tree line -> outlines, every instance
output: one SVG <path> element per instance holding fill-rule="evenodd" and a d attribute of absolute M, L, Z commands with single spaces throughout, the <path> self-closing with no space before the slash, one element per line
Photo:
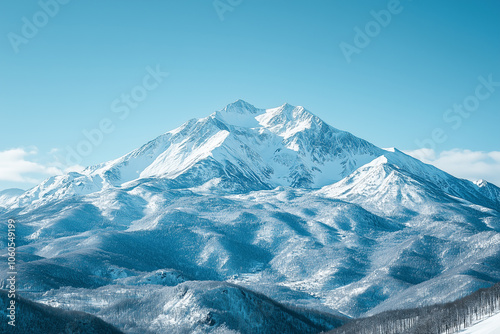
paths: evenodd
<path fill-rule="evenodd" d="M 369 317 L 353 320 L 342 326 L 327 333 L 331 334 L 452 334 L 470 326 L 482 319 L 486 318 L 500 312 L 500 282 L 488 288 L 481 289 L 465 297 L 452 302 L 417 308 L 388 311 Z"/>

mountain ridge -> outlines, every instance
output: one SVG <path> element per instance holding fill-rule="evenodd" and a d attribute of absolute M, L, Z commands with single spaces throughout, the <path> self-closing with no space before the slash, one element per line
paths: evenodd
<path fill-rule="evenodd" d="M 272 299 L 287 309 L 292 306 L 304 311 L 291 313 L 273 305 L 275 319 L 284 319 L 283 328 L 316 327 L 318 320 L 325 329 L 336 328 L 335 322 L 322 321 L 316 312 L 325 312 L 337 319 L 364 316 L 397 308 L 415 307 L 449 301 L 500 281 L 500 212 L 498 208 L 498 188 L 488 183 L 463 180 L 413 158 L 396 149 L 381 149 L 347 132 L 333 128 L 303 108 L 286 105 L 270 109 L 260 109 L 238 102 L 204 118 L 191 120 L 117 159 L 87 168 L 85 172 L 68 174 L 47 179 L 38 186 L 0 206 L 0 225 L 13 217 L 16 221 L 17 268 L 21 279 L 18 287 L 25 296 L 48 305 L 86 312 L 100 317 L 123 330 L 133 328 L 133 332 L 175 331 L 176 325 L 191 329 L 190 324 L 199 324 L 199 331 L 218 333 L 228 328 L 250 328 L 234 319 L 262 321 L 261 305 Z M 263 321 L 260 328 L 264 333 L 272 333 L 275 323 Z M 212 300 L 225 300 L 228 310 L 213 309 Z M 175 299 L 154 297 L 158 291 Z M 234 288 L 230 294 L 225 293 L 226 282 Z M 183 287 L 189 287 L 191 297 L 185 298 Z M 7 278 L 3 269 L 0 273 L 1 284 Z M 260 294 L 248 299 L 249 290 Z M 227 114 L 247 116 L 231 119 Z"/>
<path fill-rule="evenodd" d="M 498 209 L 500 205 L 500 188 L 488 182 L 473 182 L 454 178 L 448 174 L 408 156 L 396 149 L 384 150 L 347 132 L 332 127 L 301 106 L 296 107 L 286 103 L 277 108 L 259 109 L 241 99 L 204 118 L 190 120 L 179 127 L 163 134 L 137 149 L 119 158 L 100 164 L 88 167 L 80 173 L 71 173 L 50 178 L 19 196 L 17 207 L 25 207 L 37 202 L 43 203 L 73 195 L 86 195 L 110 187 L 120 187 L 128 182 L 144 178 L 159 177 L 171 180 L 179 187 L 200 187 L 242 193 L 249 191 L 271 189 L 280 186 L 296 188 L 320 188 L 337 182 L 348 176 L 358 168 L 382 156 L 390 157 L 391 163 L 416 174 L 423 173 L 427 180 L 438 184 L 443 191 L 475 203 Z M 7 203 L 7 198 L 0 203 Z"/>

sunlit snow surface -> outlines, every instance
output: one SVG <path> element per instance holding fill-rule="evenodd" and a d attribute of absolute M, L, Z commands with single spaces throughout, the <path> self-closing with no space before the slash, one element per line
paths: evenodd
<path fill-rule="evenodd" d="M 463 181 L 394 149 L 383 150 L 346 132 L 331 127 L 303 108 L 288 105 L 266 110 L 238 101 L 204 119 L 192 120 L 118 159 L 88 168 L 83 172 L 53 177 L 23 194 L 8 191 L 0 200 L 0 223 L 5 224 L 8 218 L 15 217 L 17 221 L 19 287 L 25 297 L 54 306 L 92 313 L 128 332 L 149 333 L 164 331 L 214 332 L 258 329 L 264 332 L 314 332 L 337 325 L 341 315 L 360 316 L 400 307 L 410 307 L 452 300 L 500 280 L 500 190 L 490 183 Z M 2 281 L 6 279 L 6 260 L 0 263 Z M 335 316 L 322 316 L 310 310 L 331 313 Z"/>
<path fill-rule="evenodd" d="M 500 333 L 500 314 L 497 314 L 484 320 L 464 330 L 456 333 L 463 334 L 496 334 Z"/>

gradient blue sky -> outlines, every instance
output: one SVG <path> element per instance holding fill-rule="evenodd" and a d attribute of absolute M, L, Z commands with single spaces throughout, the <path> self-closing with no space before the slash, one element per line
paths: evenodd
<path fill-rule="evenodd" d="M 212 0 L 165 1 L 118 1 L 74 0 L 60 7 L 58 13 L 15 53 L 9 40 L 9 33 L 22 34 L 23 16 L 30 21 L 41 8 L 38 1 L 3 0 L 0 5 L 0 190 L 10 187 L 28 188 L 47 176 L 65 169 L 65 147 L 75 147 L 83 138 L 82 131 L 98 127 L 101 119 L 111 118 L 115 127 L 80 165 L 88 165 L 106 161 L 122 155 L 191 118 L 203 117 L 231 102 L 241 98 L 259 107 L 268 108 L 287 103 L 304 106 L 333 126 L 353 133 L 381 147 L 397 147 L 411 152 L 420 149 L 416 142 L 430 137 L 434 129 L 441 128 L 448 138 L 431 150 L 418 150 L 422 158 L 463 177 L 491 179 L 500 174 L 500 86 L 455 129 L 443 120 L 444 111 L 475 93 L 479 76 L 500 81 L 500 1 L 418 1 L 400 0 L 401 13 L 392 15 L 391 22 L 347 63 L 339 45 L 342 41 L 354 45 L 355 26 L 363 29 L 373 18 L 369 12 L 387 9 L 389 1 L 335 1 L 245 0 L 225 13 L 221 21 Z M 147 66 L 155 68 L 157 64 L 170 75 L 123 121 L 111 111 L 111 102 L 142 82 Z M 500 177 L 492 181 L 500 185 Z"/>

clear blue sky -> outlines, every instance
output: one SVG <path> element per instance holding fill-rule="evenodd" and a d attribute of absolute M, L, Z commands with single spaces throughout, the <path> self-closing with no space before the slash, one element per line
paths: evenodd
<path fill-rule="evenodd" d="M 358 50 L 348 63 L 339 45 L 343 42 L 354 45 L 355 27 L 361 28 L 374 19 L 370 12 L 387 9 L 391 1 L 344 1 L 322 0 L 312 1 L 268 0 L 220 1 L 233 9 L 222 13 L 222 21 L 211 0 L 161 1 L 118 1 L 74 0 L 60 7 L 53 17 L 37 15 L 41 8 L 38 1 L 0 1 L 0 153 L 15 149 L 25 150 L 24 159 L 48 167 L 59 153 L 59 159 L 67 146 L 74 147 L 83 139 L 82 130 L 96 128 L 104 117 L 111 119 L 115 128 L 80 164 L 88 165 L 106 161 L 122 155 L 191 118 L 202 117 L 237 99 L 243 99 L 259 107 L 274 107 L 286 103 L 304 106 L 333 126 L 353 133 L 379 146 L 415 150 L 419 148 L 414 140 L 428 138 L 435 128 L 441 128 L 448 138 L 435 146 L 436 153 L 454 149 L 489 152 L 500 151 L 500 85 L 455 129 L 443 120 L 444 111 L 475 93 L 479 76 L 500 81 L 500 1 L 462 1 L 401 0 L 397 13 L 393 13 L 389 24 L 372 33 L 369 45 Z M 113 101 L 142 83 L 148 67 L 155 68 L 157 64 L 170 75 L 122 120 L 110 108 Z M 17 45 L 18 53 L 12 46 L 12 33 L 23 37 L 24 16 L 31 24 L 36 19 L 41 26 L 36 34 Z M 0 180 L 0 190 L 9 187 L 29 188 L 40 176 L 22 179 Z"/>

